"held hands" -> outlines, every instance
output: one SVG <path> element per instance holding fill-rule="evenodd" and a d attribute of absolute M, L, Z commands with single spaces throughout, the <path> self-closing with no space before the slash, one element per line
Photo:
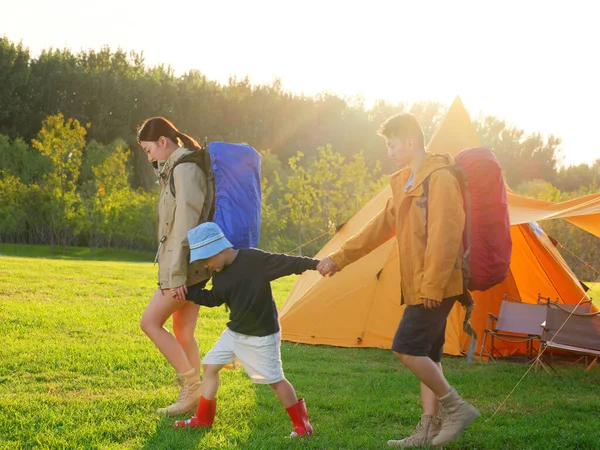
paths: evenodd
<path fill-rule="evenodd" d="M 170 289 L 171 295 L 174 298 L 178 301 L 186 301 L 186 298 L 188 290 L 186 285 L 183 285 L 176 288 L 174 288 Z"/>
<path fill-rule="evenodd" d="M 321 260 L 317 266 L 317 269 L 321 275 L 325 277 L 328 276 L 332 276 L 340 270 L 338 265 L 329 257 L 325 257 L 325 258 Z"/>

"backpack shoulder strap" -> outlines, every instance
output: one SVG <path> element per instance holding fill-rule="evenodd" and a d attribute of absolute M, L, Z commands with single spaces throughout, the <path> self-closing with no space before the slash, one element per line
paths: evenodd
<path fill-rule="evenodd" d="M 470 220 L 471 198 L 468 183 L 468 178 L 464 169 L 460 166 L 456 165 L 451 167 L 443 168 L 437 170 L 448 170 L 453 174 L 459 183 L 460 190 L 463 198 L 463 204 L 466 216 L 465 232 L 467 248 L 465 250 L 464 258 L 467 258 L 470 252 Z M 423 194 L 416 204 L 423 209 L 425 232 L 425 238 L 427 241 L 428 211 L 429 189 L 431 174 L 424 179 L 423 184 Z"/>
<path fill-rule="evenodd" d="M 430 179 L 433 173 L 432 171 L 424 180 L 423 183 L 423 193 L 420 199 L 416 201 L 417 206 L 423 208 L 423 212 L 425 232 L 425 240 L 427 243 L 428 233 L 428 207 L 429 193 Z M 453 168 L 446 168 L 450 170 L 454 175 Z M 437 169 L 440 170 L 445 170 L 443 169 Z"/>
<path fill-rule="evenodd" d="M 424 220 L 424 225 L 425 241 L 427 244 L 428 236 L 428 208 L 429 186 L 431 174 L 424 179 L 423 184 L 423 193 L 420 199 L 416 203 L 420 208 L 421 206 Z"/>
<path fill-rule="evenodd" d="M 170 171 L 169 176 L 169 185 L 171 193 L 175 198 L 176 194 L 176 190 L 174 182 L 174 176 L 175 168 L 179 165 L 185 163 L 193 163 L 197 165 L 204 172 L 206 172 L 200 160 L 200 156 L 198 150 L 190 153 L 185 154 L 175 161 Z"/>
<path fill-rule="evenodd" d="M 176 161 L 170 171 L 169 178 L 169 185 L 171 193 L 175 198 L 176 192 L 174 181 L 174 173 L 175 169 L 179 164 L 188 163 L 195 163 L 203 172 L 206 179 L 206 193 L 201 215 L 200 222 L 201 223 L 211 220 L 214 213 L 215 192 L 214 181 L 214 175 L 208 151 L 205 147 L 199 150 L 193 151 L 182 156 Z"/>
<path fill-rule="evenodd" d="M 461 268 L 463 276 L 463 294 L 458 301 L 465 308 L 465 316 L 463 322 L 463 331 L 472 338 L 465 356 L 468 363 L 472 362 L 478 339 L 477 334 L 471 324 L 470 320 L 474 306 L 474 301 L 468 289 L 469 281 L 471 276 L 470 272 L 469 257 L 471 246 L 471 198 L 467 173 L 461 166 L 457 165 L 447 168 L 456 178 L 459 184 L 463 200 L 463 205 L 465 212 L 465 228 L 463 232 L 463 241 L 465 248 L 462 257 L 462 261 Z M 423 196 L 417 201 L 417 205 L 423 208 L 425 228 L 425 239 L 427 243 L 428 227 L 427 219 L 430 175 L 423 181 Z"/>

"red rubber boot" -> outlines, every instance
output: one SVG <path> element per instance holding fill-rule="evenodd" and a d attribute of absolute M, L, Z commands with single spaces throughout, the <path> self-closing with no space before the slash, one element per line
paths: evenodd
<path fill-rule="evenodd" d="M 174 428 L 211 428 L 213 424 L 216 413 L 216 398 L 209 400 L 201 396 L 196 414 L 191 418 L 186 420 L 176 421 L 174 424 Z"/>
<path fill-rule="evenodd" d="M 294 431 L 291 432 L 290 437 L 308 436 L 313 434 L 313 429 L 309 421 L 306 405 L 304 399 L 302 398 L 294 405 L 286 409 L 293 423 L 294 427 Z"/>

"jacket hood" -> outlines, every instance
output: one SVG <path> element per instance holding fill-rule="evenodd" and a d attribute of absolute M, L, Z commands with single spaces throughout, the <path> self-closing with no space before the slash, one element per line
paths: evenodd
<path fill-rule="evenodd" d="M 438 170 L 455 166 L 456 164 L 453 158 L 450 154 L 435 154 L 427 153 L 425 158 L 421 166 L 415 175 L 413 186 L 408 192 L 409 193 L 423 184 L 424 180 L 434 172 Z M 398 177 L 409 172 L 411 168 L 405 168 L 395 173 L 392 177 L 394 178 Z"/>

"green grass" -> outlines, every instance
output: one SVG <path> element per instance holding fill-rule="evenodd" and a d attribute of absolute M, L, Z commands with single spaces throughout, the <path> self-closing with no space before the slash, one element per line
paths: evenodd
<path fill-rule="evenodd" d="M 98 248 L 93 250 L 86 247 L 53 247 L 40 245 L 32 246 L 9 244 L 0 244 L 0 256 L 10 256 L 34 258 L 44 258 L 70 260 L 120 261 L 139 262 L 153 262 L 155 254 L 151 252 L 143 252 L 126 250 Z"/>
<path fill-rule="evenodd" d="M 76 260 L 77 251 L 69 250 L 69 259 L 33 258 L 24 256 L 43 253 L 42 249 L 20 248 L 21 257 L 0 256 L 0 449 L 230 449 L 383 449 L 388 439 L 402 437 L 411 431 L 420 414 L 417 380 L 388 351 L 373 349 L 344 349 L 283 343 L 284 370 L 300 396 L 305 397 L 316 435 L 311 438 L 291 441 L 285 438 L 292 426 L 282 406 L 268 387 L 253 385 L 243 370 L 223 371 L 216 423 L 211 431 L 172 429 L 172 419 L 157 417 L 155 410 L 173 401 L 177 395 L 173 370 L 139 329 L 139 320 L 155 286 L 156 268 L 149 263 Z M 482 417 L 447 449 L 600 449 L 600 419 L 598 403 L 598 384 L 584 381 L 591 376 L 580 366 L 559 366 L 560 377 L 530 372 L 492 421 L 490 417 L 525 372 L 528 366 L 511 363 L 476 363 L 469 365 L 462 358 L 446 358 L 444 362 L 449 380 L 482 411 Z M 225 327 L 225 310 L 203 308 L 196 333 L 203 354 L 207 352 Z M 282 303 L 294 281 L 292 277 L 277 281 L 273 286 L 278 303 Z M 121 259 L 137 259 L 126 253 Z M 5 246 L 0 246 L 0 253 L 8 253 Z M 137 260 L 144 260 L 147 255 L 138 255 Z"/>
<path fill-rule="evenodd" d="M 591 289 L 588 292 L 588 296 L 591 297 L 596 307 L 600 309 L 600 282 L 594 283 L 590 282 L 585 284 Z"/>

